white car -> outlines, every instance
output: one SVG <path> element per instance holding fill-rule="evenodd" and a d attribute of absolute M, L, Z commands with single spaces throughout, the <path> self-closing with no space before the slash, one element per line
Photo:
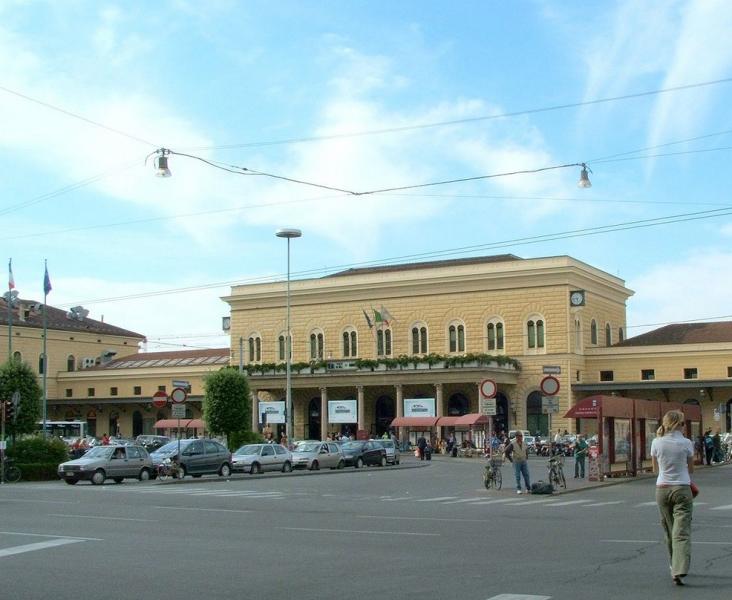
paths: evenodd
<path fill-rule="evenodd" d="M 262 443 L 258 444 L 248 444 L 241 447 L 232 454 L 232 470 L 236 471 L 247 472 L 254 474 L 261 473 L 265 471 L 274 471 L 291 472 L 293 467 L 293 462 L 292 455 L 288 449 L 279 444 L 271 444 Z"/>

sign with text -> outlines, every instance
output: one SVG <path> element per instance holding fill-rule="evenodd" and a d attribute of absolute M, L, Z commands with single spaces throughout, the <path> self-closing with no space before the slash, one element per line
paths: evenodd
<path fill-rule="evenodd" d="M 418 399 L 404 399 L 404 417 L 436 417 L 435 408 L 435 398 L 420 398 Z"/>
<path fill-rule="evenodd" d="M 495 416 L 497 413 L 497 404 L 495 398 L 480 398 L 480 414 L 488 416 Z"/>
<path fill-rule="evenodd" d="M 554 413 L 558 413 L 560 409 L 559 406 L 559 399 L 555 397 L 551 396 L 543 396 L 541 403 L 542 409 L 542 413 L 547 414 Z"/>
<path fill-rule="evenodd" d="M 258 404 L 258 415 L 259 423 L 265 423 L 269 424 L 274 423 L 285 423 L 285 401 L 260 401 Z"/>
<path fill-rule="evenodd" d="M 171 417 L 174 419 L 186 419 L 186 405 L 183 403 L 176 403 L 171 406 Z"/>
<path fill-rule="evenodd" d="M 356 423 L 358 419 L 357 416 L 357 400 L 349 399 L 344 400 L 328 400 L 328 419 L 329 423 Z"/>
<path fill-rule="evenodd" d="M 561 374 L 561 366 L 551 365 L 544 365 L 542 368 L 542 373 L 546 375 L 557 375 Z"/>

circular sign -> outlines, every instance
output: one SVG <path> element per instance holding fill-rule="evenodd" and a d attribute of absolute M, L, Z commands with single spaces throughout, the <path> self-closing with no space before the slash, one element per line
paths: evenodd
<path fill-rule="evenodd" d="M 187 394 L 186 389 L 179 387 L 173 389 L 170 395 L 171 401 L 175 404 L 179 404 L 185 402 L 187 398 Z"/>
<path fill-rule="evenodd" d="M 165 391 L 157 391 L 153 396 L 152 401 L 153 405 L 158 408 L 162 408 L 167 405 L 168 397 Z"/>
<path fill-rule="evenodd" d="M 486 379 L 481 381 L 480 386 L 480 391 L 482 398 L 495 398 L 497 391 L 497 385 L 495 381 L 490 379 Z"/>
<path fill-rule="evenodd" d="M 556 395 L 559 391 L 560 387 L 560 381 L 555 377 L 550 375 L 545 377 L 541 380 L 540 387 L 543 395 L 548 396 L 552 396 Z"/>

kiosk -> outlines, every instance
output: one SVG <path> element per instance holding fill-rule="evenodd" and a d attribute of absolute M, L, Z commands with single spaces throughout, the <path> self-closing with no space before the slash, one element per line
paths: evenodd
<path fill-rule="evenodd" d="M 634 412 L 632 436 L 633 436 L 633 444 L 635 451 L 633 459 L 634 470 L 634 474 L 651 471 L 652 469 L 652 463 L 650 451 L 651 444 L 656 435 L 656 431 L 660 425 L 661 413 L 661 404 L 659 401 L 651 400 L 634 399 Z"/>

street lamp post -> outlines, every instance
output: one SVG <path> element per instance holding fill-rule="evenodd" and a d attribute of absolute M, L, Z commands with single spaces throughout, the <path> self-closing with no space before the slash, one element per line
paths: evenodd
<path fill-rule="evenodd" d="M 287 239 L 287 277 L 286 300 L 286 357 L 286 433 L 288 445 L 292 443 L 294 431 L 294 421 L 291 382 L 291 336 L 290 313 L 290 240 L 294 238 L 298 238 L 302 236 L 301 230 L 290 228 L 281 228 L 274 233 L 278 237 Z"/>

